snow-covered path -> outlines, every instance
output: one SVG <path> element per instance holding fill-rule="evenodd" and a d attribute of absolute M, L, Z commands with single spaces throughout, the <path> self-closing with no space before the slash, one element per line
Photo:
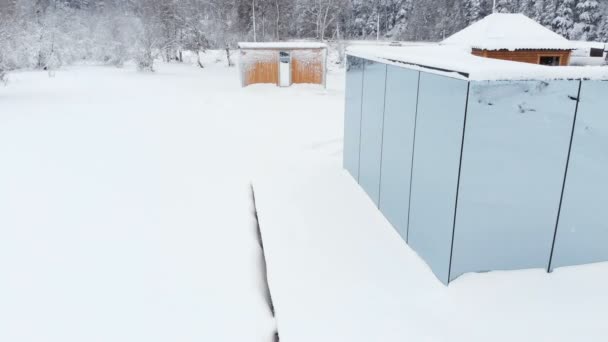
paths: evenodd
<path fill-rule="evenodd" d="M 265 285 L 260 268 L 261 253 L 250 213 L 249 183 L 253 172 L 264 172 L 276 159 L 325 147 L 340 154 L 343 97 L 338 87 L 343 87 L 340 73 L 330 77 L 328 90 L 304 86 L 290 89 L 262 86 L 240 89 L 236 71 L 216 64 L 204 70 L 184 65 L 160 65 L 156 74 L 141 74 L 129 68 L 79 67 L 57 72 L 53 79 L 41 72 L 25 72 L 11 75 L 10 86 L 0 88 L 0 301 L 0 341 L 271 341 L 275 324 L 265 299 Z"/>
<path fill-rule="evenodd" d="M 549 275 L 542 269 L 465 274 L 446 287 L 434 275 L 422 259 L 404 243 L 366 194 L 334 158 L 311 158 L 305 162 L 293 160 L 285 169 L 274 168 L 277 173 L 255 177 L 256 201 L 268 270 L 268 281 L 275 308 L 277 328 L 282 342 L 365 342 L 369 341 L 400 342 L 406 341 L 443 342 L 582 341 L 597 342 L 606 341 L 608 310 L 608 263 L 559 268 Z"/>

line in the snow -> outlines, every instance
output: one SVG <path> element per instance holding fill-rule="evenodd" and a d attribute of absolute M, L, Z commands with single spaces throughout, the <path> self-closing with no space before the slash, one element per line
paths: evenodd
<path fill-rule="evenodd" d="M 256 204 L 255 193 L 254 189 L 253 184 L 250 184 L 250 193 L 253 212 L 254 223 L 261 252 L 262 256 L 261 261 L 261 266 L 262 278 L 264 282 L 264 289 L 266 301 L 269 308 L 271 312 L 273 317 L 275 317 L 275 310 L 270 289 L 269 284 L 267 268 L 266 256 L 264 248 L 263 240 L 259 222 L 258 214 Z M 273 336 L 273 342 L 279 342 L 279 337 L 278 330 L 275 330 Z"/>

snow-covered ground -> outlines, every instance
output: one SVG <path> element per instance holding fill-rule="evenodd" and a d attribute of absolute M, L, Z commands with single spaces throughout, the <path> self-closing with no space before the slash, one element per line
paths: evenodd
<path fill-rule="evenodd" d="M 138 73 L 131 65 L 121 69 L 106 67 L 74 67 L 57 71 L 53 79 L 44 72 L 11 73 L 9 86 L 0 88 L 0 341 L 12 342 L 27 341 L 79 342 L 90 341 L 271 341 L 276 327 L 265 298 L 266 290 L 261 268 L 262 259 L 252 214 L 249 185 L 253 169 L 266 169 L 267 161 L 314 148 L 315 142 L 334 141 L 340 145 L 342 118 L 342 73 L 330 74 L 328 90 L 310 86 L 279 89 L 268 84 L 241 89 L 237 71 L 207 57 L 205 70 L 189 65 L 159 64 L 155 74 Z"/>
<path fill-rule="evenodd" d="M 438 281 L 420 258 L 406 245 L 341 166 L 343 126 L 343 70 L 330 71 L 327 90 L 315 86 L 275 87 L 267 84 L 240 88 L 237 69 L 224 67 L 221 56 L 208 55 L 203 70 L 188 64 L 158 64 L 156 74 L 137 73 L 130 65 L 123 69 L 83 66 L 57 71 L 54 79 L 41 72 L 11 73 L 9 85 L 0 89 L 0 341 L 75 341 L 271 341 L 277 328 L 282 342 L 320 341 L 604 341 L 608 333 L 608 263 L 559 269 L 550 274 L 537 270 L 462 275 L 447 288 Z M 274 318 L 267 303 L 262 258 L 251 208 L 250 183 L 254 186 L 264 244 L 270 290 L 276 312 Z"/>
<path fill-rule="evenodd" d="M 267 261 L 269 285 L 275 307 L 277 327 L 282 341 L 295 342 L 375 341 L 500 342 L 527 341 L 605 341 L 608 334 L 608 263 L 560 268 L 549 274 L 540 269 L 462 275 L 447 287 L 437 280 L 427 265 L 402 240 L 352 177 L 340 169 L 339 162 L 331 157 L 289 161 L 276 174 L 260 175 L 254 180 L 257 207 Z"/>

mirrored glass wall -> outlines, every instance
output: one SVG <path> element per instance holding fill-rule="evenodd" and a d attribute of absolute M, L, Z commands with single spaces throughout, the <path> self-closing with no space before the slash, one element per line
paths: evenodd
<path fill-rule="evenodd" d="M 502 270 L 529 268 L 546 268 L 551 250 L 566 165 L 579 82 L 565 81 L 513 81 L 509 82 L 471 82 L 464 139 L 451 271 L 451 279 L 469 271 Z"/>
<path fill-rule="evenodd" d="M 463 273 L 530 268 L 547 268 L 608 260 L 608 211 L 604 208 L 608 202 L 608 102 L 608 82 L 569 80 L 537 81 L 470 81 L 465 78 L 434 71 L 414 70 L 406 65 L 386 64 L 349 56 L 347 72 L 344 154 L 344 165 L 406 242 L 426 261 L 439 279 L 446 284 Z"/>

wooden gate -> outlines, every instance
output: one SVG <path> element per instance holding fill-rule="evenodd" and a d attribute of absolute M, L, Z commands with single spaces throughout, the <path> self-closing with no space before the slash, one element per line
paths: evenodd
<path fill-rule="evenodd" d="M 277 51 L 253 51 L 241 51 L 241 59 L 248 61 L 242 65 L 243 79 L 244 86 L 257 83 L 267 83 L 278 84 L 279 78 L 278 53 Z"/>
<path fill-rule="evenodd" d="M 319 49 L 314 50 L 292 50 L 292 83 L 306 83 L 323 84 L 324 60 L 323 51 Z"/>

